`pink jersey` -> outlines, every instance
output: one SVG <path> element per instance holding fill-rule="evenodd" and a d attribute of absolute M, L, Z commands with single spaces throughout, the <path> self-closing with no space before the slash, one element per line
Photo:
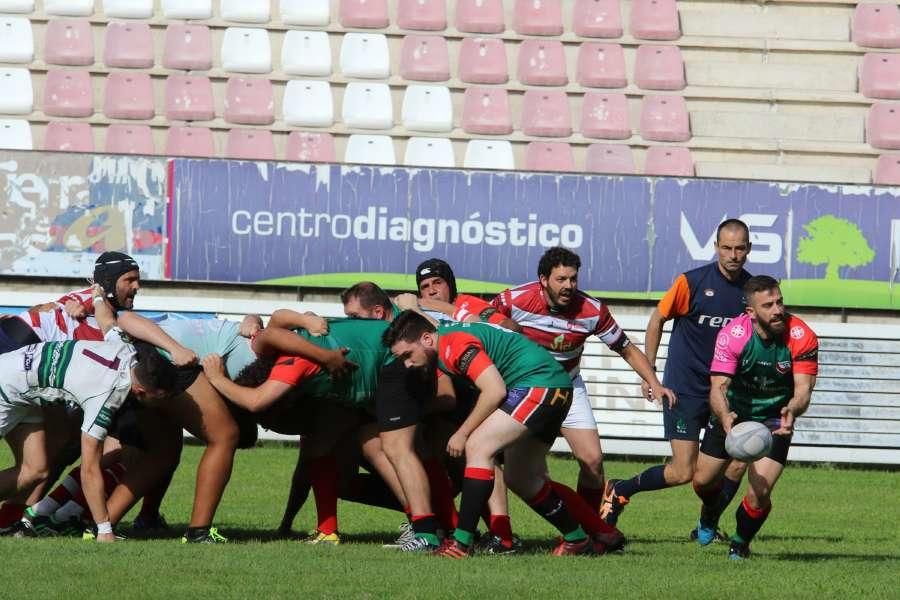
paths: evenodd
<path fill-rule="evenodd" d="M 602 302 L 580 291 L 576 291 L 572 304 L 565 312 L 552 312 L 539 282 L 535 281 L 518 287 L 506 290 L 493 299 L 492 303 L 500 313 L 517 322 L 522 328 L 524 335 L 549 351 L 574 378 L 578 373 L 585 342 L 589 336 L 596 335 L 613 351 L 619 352 L 631 342 Z"/>
<path fill-rule="evenodd" d="M 41 312 L 35 310 L 23 312 L 17 316 L 29 325 L 42 342 L 77 340 L 75 341 L 102 341 L 104 336 L 93 316 L 93 299 L 90 288 L 83 290 L 70 292 L 57 300 L 58 306 L 52 311 Z M 71 300 L 79 302 L 86 310 L 89 316 L 82 319 L 74 319 L 63 310 L 62 305 Z"/>

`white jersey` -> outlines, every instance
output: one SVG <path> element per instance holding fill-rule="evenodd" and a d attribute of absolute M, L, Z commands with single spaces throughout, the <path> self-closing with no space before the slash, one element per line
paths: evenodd
<path fill-rule="evenodd" d="M 81 430 L 97 440 L 104 439 L 113 416 L 124 402 L 131 389 L 131 369 L 135 362 L 136 351 L 132 345 L 123 340 L 120 330 L 114 328 L 107 333 L 104 341 L 69 341 L 34 344 L 0 356 L 0 427 L 8 432 L 16 423 L 5 417 L 51 403 L 62 402 L 74 404 L 81 408 L 84 414 Z"/>
<path fill-rule="evenodd" d="M 25 311 L 16 316 L 27 323 L 42 342 L 47 342 L 88 339 L 97 340 L 102 339 L 102 333 L 99 338 L 95 335 L 83 336 L 84 332 L 88 330 L 92 333 L 100 331 L 99 326 L 94 316 L 90 315 L 82 319 L 75 319 L 67 314 L 61 306 L 57 306 L 53 311 Z"/>

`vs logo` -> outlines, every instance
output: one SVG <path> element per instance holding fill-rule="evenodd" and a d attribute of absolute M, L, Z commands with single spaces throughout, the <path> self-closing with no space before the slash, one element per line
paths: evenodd
<path fill-rule="evenodd" d="M 749 226 L 751 233 L 752 250 L 748 256 L 748 263 L 767 264 L 774 264 L 781 261 L 783 250 L 783 240 L 781 235 L 773 232 L 758 231 L 760 228 L 772 228 L 780 215 L 749 213 L 737 217 Z M 680 235 L 689 253 L 694 260 L 708 262 L 714 258 L 716 237 L 715 228 L 702 246 L 699 241 L 694 230 L 683 211 L 680 214 Z M 729 216 L 723 215 L 722 222 Z"/>

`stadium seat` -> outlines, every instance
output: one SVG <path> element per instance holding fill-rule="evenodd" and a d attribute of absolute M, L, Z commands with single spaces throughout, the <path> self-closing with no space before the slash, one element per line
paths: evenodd
<path fill-rule="evenodd" d="M 161 0 L 163 14 L 166 19 L 190 19 L 205 20 L 211 18 L 212 14 L 212 4 L 211 0 Z"/>
<path fill-rule="evenodd" d="M 21 17 L 4 16 L 0 18 L 0 63 L 28 63 L 32 61 L 34 56 L 34 42 L 31 24 L 27 18 Z"/>
<path fill-rule="evenodd" d="M 450 77 L 449 54 L 447 42 L 443 36 L 425 35 L 409 35 L 404 37 L 402 45 L 399 70 L 402 78 L 415 81 L 447 81 Z"/>
<path fill-rule="evenodd" d="M 138 119 L 143 120 L 152 119 L 155 113 L 153 87 L 149 74 L 145 72 L 127 72 L 115 71 L 107 74 L 104 99 L 104 113 L 108 118 L 121 119 Z"/>
<path fill-rule="evenodd" d="M 342 26 L 346 28 L 387 28 L 389 23 L 387 0 L 340 0 L 339 19 Z"/>
<path fill-rule="evenodd" d="M 46 63 L 56 65 L 79 66 L 90 65 L 94 63 L 94 47 L 93 36 L 90 22 L 85 19 L 49 19 L 44 36 L 44 58 Z"/>
<path fill-rule="evenodd" d="M 580 45 L 577 61 L 577 81 L 582 87 L 621 88 L 627 86 L 627 80 L 624 53 L 621 45 L 617 44 L 587 42 Z"/>
<path fill-rule="evenodd" d="M 280 12 L 282 23 L 286 25 L 303 26 L 327 26 L 330 22 L 330 0 L 280 0 Z"/>
<path fill-rule="evenodd" d="M 209 128 L 201 127 L 175 126 L 168 129 L 166 143 L 166 154 L 170 156 L 191 157 L 212 157 L 216 156 L 215 144 L 212 132 Z"/>
<path fill-rule="evenodd" d="M 494 38 L 464 38 L 461 42 L 458 66 L 459 77 L 463 82 L 479 84 L 499 84 L 508 82 L 508 69 L 505 45 L 502 39 Z"/>
<path fill-rule="evenodd" d="M 644 175 L 663 176 L 689 177 L 694 175 L 694 166 L 690 150 L 684 147 L 662 146 L 649 147 L 645 158 Z"/>
<path fill-rule="evenodd" d="M 28 121 L 20 119 L 0 119 L 0 149 L 19 150 L 33 150 L 33 143 L 31 129 Z"/>
<path fill-rule="evenodd" d="M 566 68 L 566 57 L 562 43 L 557 40 L 551 40 L 529 39 L 522 42 L 518 47 L 517 72 L 518 80 L 525 85 L 563 86 L 568 83 Z"/>
<path fill-rule="evenodd" d="M 89 71 L 59 70 L 48 70 L 44 86 L 43 112 L 49 116 L 70 117 L 86 117 L 94 114 L 93 101 L 93 90 Z"/>
<path fill-rule="evenodd" d="M 881 149 L 900 149 L 900 104 L 883 102 L 874 102 L 870 108 L 866 123 L 866 140 L 871 146 Z"/>
<path fill-rule="evenodd" d="M 631 4 L 630 31 L 635 38 L 650 40 L 674 40 L 679 38 L 681 34 L 676 0 L 633 0 Z"/>
<path fill-rule="evenodd" d="M 521 128 L 526 135 L 533 136 L 558 137 L 568 137 L 572 133 L 570 108 L 566 92 L 562 90 L 527 90 L 524 95 L 522 113 Z"/>
<path fill-rule="evenodd" d="M 155 53 L 153 39 L 153 35 L 149 26 L 146 22 L 110 22 L 106 29 L 104 48 L 104 63 L 107 67 L 128 68 L 151 68 L 154 64 Z"/>
<path fill-rule="evenodd" d="M 283 119 L 288 125 L 318 127 L 330 127 L 334 121 L 333 98 L 329 82 L 320 80 L 289 80 L 286 85 L 283 101 Z"/>
<path fill-rule="evenodd" d="M 685 75 L 685 69 L 680 48 L 674 45 L 642 45 L 637 48 L 636 56 L 634 81 L 641 89 L 656 90 L 683 90 L 686 84 Z"/>
<path fill-rule="evenodd" d="M 860 69 L 860 78 L 859 87 L 863 95 L 870 98 L 900 99 L 900 55 L 885 53 L 866 53 Z"/>
<path fill-rule="evenodd" d="M 0 0 L 0 12 L 5 13 L 31 13 L 34 9 L 34 0 Z"/>
<path fill-rule="evenodd" d="M 171 120 L 200 121 L 211 120 L 215 118 L 215 112 L 212 83 L 209 78 L 201 76 L 177 75 L 173 74 L 167 78 L 165 92 L 165 114 L 167 119 Z"/>
<path fill-rule="evenodd" d="M 450 132 L 453 127 L 453 117 L 452 102 L 449 88 L 442 86 L 418 85 L 411 85 L 406 88 L 401 111 L 403 125 L 407 130 L 430 132 Z"/>
<path fill-rule="evenodd" d="M 573 152 L 571 146 L 564 142 L 532 142 L 527 145 L 525 155 L 525 169 L 531 171 L 571 172 L 576 170 Z"/>
<path fill-rule="evenodd" d="M 270 16 L 270 0 L 221 0 L 220 11 L 221 18 L 226 21 L 249 23 L 268 23 Z"/>
<path fill-rule="evenodd" d="M 873 180 L 875 184 L 884 185 L 900 185 L 900 154 L 885 154 L 879 156 L 874 173 Z"/>
<path fill-rule="evenodd" d="M 341 72 L 345 76 L 349 77 L 383 79 L 390 77 L 390 58 L 386 36 L 382 34 L 362 33 L 346 33 L 342 41 L 340 55 Z"/>
<path fill-rule="evenodd" d="M 389 129 L 393 127 L 393 109 L 390 89 L 386 83 L 372 83 L 352 82 L 346 85 L 343 98 L 342 119 L 347 127 L 369 129 Z"/>
<path fill-rule="evenodd" d="M 152 17 L 154 8 L 153 4 L 153 0 L 103 0 L 103 13 L 108 18 L 147 19 Z"/>
<path fill-rule="evenodd" d="M 511 115 L 506 88 L 469 87 L 465 90 L 462 123 L 463 128 L 467 133 L 504 135 L 511 133 L 513 128 Z"/>
<path fill-rule="evenodd" d="M 407 166 L 432 167 L 439 167 L 452 168 L 456 166 L 453 146 L 451 140 L 447 138 L 415 137 L 408 138 L 403 164 Z"/>
<path fill-rule="evenodd" d="M 206 25 L 182 24 L 171 24 L 166 28 L 163 61 L 163 66 L 168 69 L 205 71 L 210 69 L 212 65 L 212 42 L 210 30 Z"/>
<path fill-rule="evenodd" d="M 585 171 L 591 173 L 622 174 L 636 174 L 634 159 L 630 146 L 623 144 L 601 144 L 597 143 L 589 145 L 586 155 Z"/>
<path fill-rule="evenodd" d="M 504 10 L 502 0 L 458 0 L 456 4 L 456 27 L 459 31 L 469 33 L 500 33 L 506 30 Z"/>
<path fill-rule="evenodd" d="M 349 136 L 345 150 L 344 163 L 396 165 L 396 157 L 393 142 L 390 136 L 382 135 L 357 135 Z"/>
<path fill-rule="evenodd" d="M 575 0 L 572 15 L 572 21 L 575 34 L 582 37 L 613 38 L 621 37 L 623 29 L 619 0 Z"/>
<path fill-rule="evenodd" d="M 220 55 L 222 67 L 227 71 L 239 73 L 251 73 L 262 74 L 271 72 L 271 47 L 267 30 L 259 28 L 228 27 L 225 31 L 222 42 Z"/>
<path fill-rule="evenodd" d="M 896 4 L 878 3 L 858 3 L 856 7 L 852 21 L 852 29 L 851 38 L 854 43 L 860 46 L 883 48 L 900 48 L 900 9 Z"/>
<path fill-rule="evenodd" d="M 397 23 L 400 28 L 404 29 L 434 31 L 443 31 L 447 25 L 446 0 L 398 0 Z"/>
<path fill-rule="evenodd" d="M 111 124 L 106 131 L 105 151 L 112 153 L 153 155 L 155 151 L 151 129 L 148 125 L 125 124 Z"/>
<path fill-rule="evenodd" d="M 515 169 L 515 162 L 511 143 L 503 140 L 482 140 L 474 139 L 467 143 L 463 164 L 463 168 L 480 169 L 488 169 L 511 170 Z"/>
<path fill-rule="evenodd" d="M 49 151 L 93 152 L 95 148 L 92 131 L 90 124 L 85 122 L 60 122 L 50 121 L 46 128 L 43 149 Z"/>
<path fill-rule="evenodd" d="M 91 16 L 94 12 L 94 0 L 44 0 L 44 11 L 47 15 L 60 16 Z"/>
<path fill-rule="evenodd" d="M 640 134 L 646 140 L 656 141 L 679 142 L 689 140 L 691 136 L 687 107 L 684 98 L 679 96 L 645 96 L 642 101 L 640 121 Z"/>
<path fill-rule="evenodd" d="M 627 139 L 631 137 L 632 133 L 629 116 L 628 101 L 624 94 L 610 94 L 593 91 L 588 91 L 583 98 L 580 130 L 584 137 L 606 139 Z"/>
<path fill-rule="evenodd" d="M 290 75 L 313 76 L 329 76 L 332 72 L 332 57 L 328 33 L 324 31 L 310 31 L 288 30 L 284 38 L 282 47 L 281 60 L 282 71 Z"/>
<path fill-rule="evenodd" d="M 285 154 L 287 160 L 307 162 L 337 162 L 334 143 L 332 135 L 328 133 L 316 133 L 293 131 L 288 135 Z"/>
<path fill-rule="evenodd" d="M 271 131 L 263 129 L 232 129 L 227 133 L 225 157 L 234 159 L 247 160 L 272 160 L 276 159 L 274 140 Z"/>
<path fill-rule="evenodd" d="M 562 11 L 561 0 L 516 0 L 514 6 L 513 27 L 516 32 L 523 35 L 535 35 L 558 36 L 563 33 Z"/>
<path fill-rule="evenodd" d="M 30 71 L 26 68 L 0 68 L 0 88 L 3 92 L 0 96 L 0 114 L 15 115 L 29 114 L 33 111 L 34 97 Z"/>
<path fill-rule="evenodd" d="M 225 111 L 225 120 L 230 123 L 260 125 L 267 125 L 274 122 L 274 93 L 270 79 L 261 78 L 231 77 L 227 82 L 224 105 Z"/>

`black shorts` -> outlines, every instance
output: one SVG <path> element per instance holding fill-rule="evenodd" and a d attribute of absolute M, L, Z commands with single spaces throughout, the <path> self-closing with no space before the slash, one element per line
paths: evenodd
<path fill-rule="evenodd" d="M 703 440 L 700 446 L 700 452 L 709 456 L 722 460 L 727 460 L 731 459 L 725 448 L 726 435 L 719 421 L 711 421 L 706 428 Z M 792 436 L 773 435 L 773 443 L 767 457 L 783 465 L 786 464 Z M 772 431 L 778 427 L 772 423 L 765 423 Z"/>
<path fill-rule="evenodd" d="M 663 412 L 665 435 L 665 439 L 670 441 L 674 439 L 699 442 L 700 432 L 707 426 L 710 417 L 709 402 L 708 396 L 694 396 L 678 394 L 675 406 L 670 408 L 668 403 L 664 403 Z"/>
<path fill-rule="evenodd" d="M 572 387 L 564 388 L 549 388 L 532 387 L 528 388 L 512 388 L 508 390 L 506 398 L 500 408 L 516 420 L 526 426 L 533 435 L 548 445 L 552 445 L 559 435 L 561 426 L 567 415 L 573 399 L 573 391 Z"/>
<path fill-rule="evenodd" d="M 406 367 L 402 361 L 395 361 L 381 369 L 375 400 L 375 415 L 379 426 L 379 430 L 383 432 L 396 430 L 411 426 L 419 423 L 423 415 L 425 403 L 436 395 L 436 373 L 432 370 Z"/>
<path fill-rule="evenodd" d="M 13 351 L 32 344 L 40 343 L 40 339 L 31 327 L 21 319 L 17 317 L 0 319 L 0 354 Z"/>
<path fill-rule="evenodd" d="M 145 440 L 141 432 L 139 420 L 144 407 L 140 403 L 133 395 L 129 394 L 122 406 L 115 412 L 108 430 L 108 435 L 116 439 L 122 444 L 146 451 L 148 448 Z"/>
<path fill-rule="evenodd" d="M 476 404 L 479 394 L 479 390 L 469 381 L 465 379 L 457 377 L 451 377 L 453 385 L 455 397 L 455 403 L 454 408 L 449 417 L 451 421 L 457 425 L 461 425 L 469 415 Z"/>
<path fill-rule="evenodd" d="M 176 367 L 177 378 L 176 381 L 175 393 L 181 393 L 187 390 L 195 382 L 197 378 L 203 371 L 202 367 L 198 366 L 186 366 L 182 367 Z"/>

